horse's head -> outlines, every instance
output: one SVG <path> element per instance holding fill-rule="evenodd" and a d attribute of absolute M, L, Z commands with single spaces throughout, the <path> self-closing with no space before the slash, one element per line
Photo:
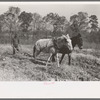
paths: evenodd
<path fill-rule="evenodd" d="M 68 34 L 67 35 L 63 35 L 60 37 L 62 40 L 61 44 L 62 42 L 62 46 L 66 46 L 69 50 L 73 50 L 72 43 L 70 38 Z"/>
<path fill-rule="evenodd" d="M 63 35 L 57 38 L 53 39 L 54 41 L 54 42 L 59 49 L 63 47 L 64 46 L 68 47 L 69 50 L 72 50 L 73 49 L 71 40 L 68 34 L 67 35 Z"/>
<path fill-rule="evenodd" d="M 80 50 L 81 49 L 83 48 L 83 41 L 81 35 L 82 34 L 78 34 L 76 38 L 77 44 Z"/>

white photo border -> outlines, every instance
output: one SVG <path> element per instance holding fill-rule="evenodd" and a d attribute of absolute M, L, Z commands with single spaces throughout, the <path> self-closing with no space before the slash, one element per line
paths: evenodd
<path fill-rule="evenodd" d="M 81 82 L 75 81 L 77 82 L 72 81 L 64 82 L 33 82 L 35 81 L 31 82 L 24 81 L 22 82 L 23 81 L 19 82 L 21 81 L 13 82 L 9 81 L 11 82 L 5 81 L 6 82 L 2 81 L 4 82 L 0 82 L 0 98 L 100 98 L 100 84 L 99 80 L 98 82 L 91 81 L 93 82 Z M 64 2 L 63 1 L 58 2 L 54 1 L 56 2 L 34 2 L 33 0 L 33 3 L 44 4 L 44 3 L 59 4 L 57 3 L 64 4 L 62 3 L 67 4 L 65 3 L 77 4 L 81 3 L 88 4 L 100 4 L 100 2 L 94 1 L 96 2 L 81 2 L 83 1 L 79 2 L 80 1 L 75 2 L 77 1 L 67 2 L 68 1 Z M 0 2 L 1 5 L 1 3 L 4 4 L 17 4 L 17 5 L 22 3 L 24 4 L 25 2 L 12 2 L 8 1 L 10 2 Z M 27 5 L 28 4 L 32 4 L 32 2 L 26 2 Z"/>

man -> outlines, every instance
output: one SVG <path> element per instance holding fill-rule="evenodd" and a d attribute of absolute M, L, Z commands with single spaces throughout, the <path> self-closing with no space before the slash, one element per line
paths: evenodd
<path fill-rule="evenodd" d="M 12 38 L 11 42 L 13 49 L 13 54 L 15 54 L 17 50 L 18 53 L 19 51 L 19 39 L 17 35 L 18 34 L 14 34 L 14 36 Z"/>

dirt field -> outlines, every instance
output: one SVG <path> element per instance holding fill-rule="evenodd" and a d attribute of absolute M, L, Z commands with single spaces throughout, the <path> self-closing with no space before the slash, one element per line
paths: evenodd
<path fill-rule="evenodd" d="M 0 81 L 49 81 L 53 80 L 58 81 L 99 81 L 100 79 L 100 51 L 98 50 L 88 49 L 84 49 L 80 51 L 81 50 L 76 49 L 72 54 L 72 63 L 69 67 L 68 62 L 67 54 L 65 57 L 62 62 L 62 63 L 59 68 L 55 65 L 57 65 L 55 61 L 55 63 L 50 63 L 48 67 L 47 68 L 45 67 L 46 61 L 48 57 L 48 54 L 45 54 L 41 53 L 38 57 L 37 61 L 34 61 L 33 57 L 32 56 L 32 45 L 25 45 L 21 46 L 21 53 L 15 54 L 17 55 L 12 55 L 12 49 L 10 45 L 0 45 Z M 59 54 L 59 58 L 61 55 L 62 54 Z"/>

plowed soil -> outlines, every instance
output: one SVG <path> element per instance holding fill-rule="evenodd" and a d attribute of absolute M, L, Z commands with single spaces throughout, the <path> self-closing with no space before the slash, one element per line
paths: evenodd
<path fill-rule="evenodd" d="M 57 63 L 56 62 L 52 63 L 49 63 L 48 67 L 45 66 L 46 64 L 47 59 L 49 55 L 47 54 L 42 53 L 38 56 L 36 61 L 34 61 L 34 59 L 32 56 L 32 51 L 33 46 L 31 45 L 22 45 L 20 49 L 20 53 L 15 54 L 17 55 L 12 55 L 12 47 L 9 45 L 0 45 L 0 81 L 50 81 L 54 80 L 55 81 L 99 81 L 100 79 L 100 51 L 98 50 L 86 49 L 80 50 L 76 48 L 73 52 L 72 55 L 72 59 L 70 67 L 68 64 L 68 59 L 67 54 L 64 58 L 60 67 L 57 67 Z M 59 54 L 59 59 L 61 56 L 61 54 Z"/>

